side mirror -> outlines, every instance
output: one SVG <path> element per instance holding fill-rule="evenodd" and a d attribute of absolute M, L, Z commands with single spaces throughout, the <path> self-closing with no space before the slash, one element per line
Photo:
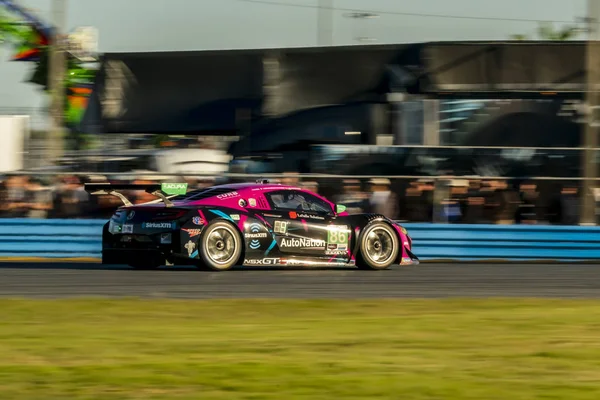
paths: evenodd
<path fill-rule="evenodd" d="M 336 214 L 338 214 L 344 212 L 346 210 L 346 206 L 339 204 L 337 204 L 335 210 Z"/>

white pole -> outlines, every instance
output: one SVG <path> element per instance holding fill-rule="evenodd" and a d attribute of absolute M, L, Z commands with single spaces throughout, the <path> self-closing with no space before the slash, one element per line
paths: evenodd
<path fill-rule="evenodd" d="M 581 218 L 580 223 L 583 225 L 596 225 L 596 207 L 593 192 L 595 185 L 594 179 L 597 175 L 598 166 L 596 163 L 596 151 L 592 149 L 597 147 L 598 139 L 598 133 L 596 121 L 600 119 L 595 116 L 599 115 L 597 109 L 600 104 L 600 98 L 597 86 L 600 81 L 600 57 L 598 37 L 600 33 L 598 27 L 600 15 L 600 0 L 588 0 L 587 5 L 588 36 L 586 51 L 586 101 L 588 108 L 588 118 L 585 128 L 583 149 L 584 154 L 582 167 L 584 177 L 583 186 L 581 194 L 582 205 L 581 210 Z"/>

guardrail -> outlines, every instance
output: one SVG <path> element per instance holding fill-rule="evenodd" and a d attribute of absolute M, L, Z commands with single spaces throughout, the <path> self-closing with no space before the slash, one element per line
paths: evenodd
<path fill-rule="evenodd" d="M 472 225 L 417 223 L 404 223 L 413 239 L 413 251 L 421 260 L 455 260 L 470 261 L 494 259 L 503 260 L 542 260 L 565 261 L 578 260 L 582 261 L 600 259 L 600 227 L 559 226 L 503 225 Z M 0 219 L 0 259 L 23 258 L 101 258 L 101 229 L 106 220 Z"/>
<path fill-rule="evenodd" d="M 472 261 L 492 259 L 521 261 L 536 260 L 571 261 L 576 260 L 600 260 L 600 227 L 531 225 L 482 225 L 446 224 L 430 224 L 406 223 L 405 226 L 413 240 L 413 253 L 423 260 L 443 259 Z"/>

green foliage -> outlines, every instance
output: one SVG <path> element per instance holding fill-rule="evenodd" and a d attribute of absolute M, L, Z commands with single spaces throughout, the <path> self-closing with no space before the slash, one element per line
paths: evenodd
<path fill-rule="evenodd" d="M 35 63 L 35 67 L 31 75 L 28 77 L 27 82 L 39 85 L 45 92 L 49 92 L 49 80 L 48 82 L 50 50 L 49 46 L 42 46 L 40 41 L 39 32 L 29 24 L 14 18 L 4 10 L 0 8 L 0 44 L 8 44 L 19 52 L 31 50 L 39 50 L 39 58 Z M 64 81 L 64 88 L 65 92 L 78 85 L 91 85 L 95 79 L 96 70 L 87 68 L 78 59 L 67 53 L 67 60 L 66 73 Z M 84 112 L 81 106 L 73 107 L 65 100 L 65 118 L 68 123 L 73 124 L 79 122 Z"/>
<path fill-rule="evenodd" d="M 579 28 L 575 26 L 565 26 L 559 29 L 554 28 L 553 24 L 549 23 L 540 23 L 537 29 L 537 34 L 538 40 L 561 41 L 565 41 L 574 39 L 582 32 Z M 510 36 L 511 40 L 518 40 L 522 41 L 527 40 L 533 40 L 528 35 L 524 34 L 514 34 Z"/>

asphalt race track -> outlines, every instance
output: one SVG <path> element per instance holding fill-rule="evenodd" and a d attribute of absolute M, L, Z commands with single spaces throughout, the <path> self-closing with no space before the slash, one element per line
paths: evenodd
<path fill-rule="evenodd" d="M 600 297 L 600 264 L 449 264 L 425 263 L 417 266 L 397 267 L 384 271 L 362 271 L 355 269 L 241 269 L 224 272 L 211 272 L 199 271 L 192 268 L 165 268 L 153 271 L 138 271 L 125 267 L 107 267 L 99 264 L 47 263 L 6 263 L 0 263 L 0 297 L 21 297 L 46 298 L 92 296 L 115 297 L 127 296 L 165 298 L 357 298 L 395 297 L 418 298 L 462 297 Z"/>

